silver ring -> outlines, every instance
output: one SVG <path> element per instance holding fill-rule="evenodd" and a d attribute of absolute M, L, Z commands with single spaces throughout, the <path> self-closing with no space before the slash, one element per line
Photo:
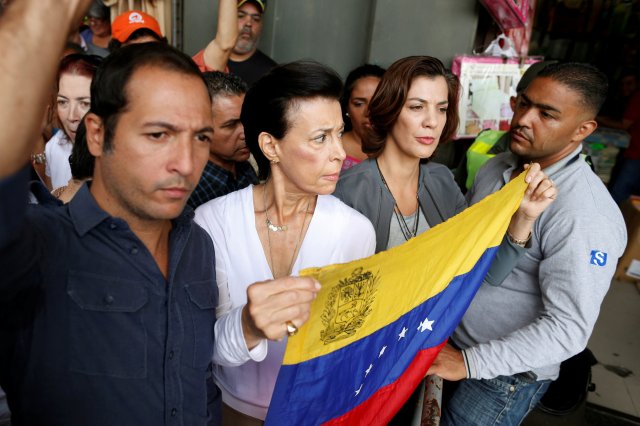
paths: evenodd
<path fill-rule="evenodd" d="M 288 321 L 284 324 L 286 324 L 287 332 L 288 336 L 291 337 L 297 334 L 298 330 L 297 326 L 294 325 L 292 321 Z"/>

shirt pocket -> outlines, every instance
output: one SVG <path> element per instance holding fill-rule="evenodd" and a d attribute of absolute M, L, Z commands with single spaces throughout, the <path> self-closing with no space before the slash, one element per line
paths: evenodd
<path fill-rule="evenodd" d="M 69 352 L 69 371 L 91 375 L 101 375 L 120 378 L 145 378 L 147 373 L 147 332 L 142 309 L 148 302 L 148 293 L 143 282 L 71 270 L 68 277 L 67 292 L 70 299 L 69 305 Z"/>
<path fill-rule="evenodd" d="M 190 357 L 192 366 L 198 369 L 205 369 L 212 360 L 213 354 L 215 311 L 217 303 L 217 288 L 214 280 L 206 280 L 187 284 L 184 286 L 189 302 L 189 314 L 192 327 L 193 336 L 193 347 L 192 356 Z"/>

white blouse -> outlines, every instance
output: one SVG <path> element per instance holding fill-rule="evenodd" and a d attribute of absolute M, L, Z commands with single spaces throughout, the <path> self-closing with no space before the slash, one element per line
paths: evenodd
<path fill-rule="evenodd" d="M 219 302 L 217 313 L 216 335 L 222 333 L 243 336 L 239 312 L 246 303 L 246 288 L 253 283 L 273 278 L 256 229 L 253 199 L 253 185 L 243 189 L 205 203 L 196 210 L 195 221 L 207 231 L 213 240 L 215 251 L 216 278 L 219 291 Z M 301 269 L 347 262 L 372 255 L 375 250 L 375 231 L 367 218 L 331 195 L 319 195 L 316 208 L 293 266 L 292 275 L 297 275 Z M 249 361 L 240 367 L 227 367 L 214 364 L 214 374 L 217 385 L 221 388 L 224 403 L 236 410 L 259 420 L 265 418 L 286 346 L 286 340 L 281 342 L 269 341 L 267 357 L 261 362 Z"/>
<path fill-rule="evenodd" d="M 61 128 L 54 135 L 45 145 L 45 150 L 46 162 L 45 173 L 51 180 L 53 190 L 67 185 L 72 176 L 69 162 L 69 158 L 72 151 L 73 144 Z"/>

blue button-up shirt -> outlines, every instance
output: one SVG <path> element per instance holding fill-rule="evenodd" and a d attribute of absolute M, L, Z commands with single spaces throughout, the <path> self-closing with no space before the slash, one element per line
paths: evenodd
<path fill-rule="evenodd" d="M 192 222 L 190 209 L 174 220 L 169 243 L 170 252 L 168 279 L 164 278 L 151 254 L 123 220 L 111 216 L 100 208 L 85 185 L 67 206 L 26 206 L 26 185 L 28 173 L 24 171 L 0 182 L 0 330 L 5 340 L 0 343 L 0 377 L 17 424 L 44 425 L 203 425 L 207 423 L 208 404 L 215 399 L 215 388 L 210 381 L 210 365 L 213 353 L 215 310 L 217 302 L 212 242 L 203 230 Z"/>

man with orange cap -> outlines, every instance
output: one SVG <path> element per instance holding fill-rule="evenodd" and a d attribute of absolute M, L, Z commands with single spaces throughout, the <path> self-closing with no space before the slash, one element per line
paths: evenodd
<path fill-rule="evenodd" d="M 113 50 L 123 46 L 136 43 L 155 42 L 167 42 L 166 37 L 163 36 L 159 24 L 155 18 L 141 11 L 132 10 L 121 14 L 115 18 L 111 26 L 112 30 L 112 39 L 109 45 L 109 50 Z"/>

